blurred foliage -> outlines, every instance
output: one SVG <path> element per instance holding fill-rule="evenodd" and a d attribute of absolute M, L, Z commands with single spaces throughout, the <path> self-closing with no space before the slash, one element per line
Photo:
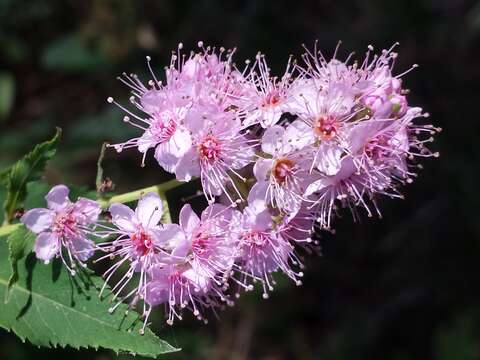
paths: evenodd
<path fill-rule="evenodd" d="M 67 1 L 0 0 L 0 114 L 5 114 L 0 123 L 0 168 L 10 165 L 59 126 L 64 129 L 64 138 L 58 150 L 58 156 L 48 165 L 46 180 L 49 184 L 69 183 L 94 189 L 97 158 L 103 141 L 116 142 L 138 133 L 121 121 L 122 113 L 104 101 L 109 95 L 127 104 L 129 91 L 115 78 L 124 71 L 136 73 L 147 80 L 145 56 L 151 55 L 158 74 L 169 61 L 170 51 L 181 41 L 190 49 L 200 40 L 213 45 L 238 48 L 237 60 L 239 64 L 260 50 L 266 53 L 273 72 L 281 73 L 289 54 L 300 55 L 302 42 L 311 47 L 315 38 L 328 57 L 339 39 L 343 41 L 339 56 L 346 56 L 352 49 L 361 55 L 370 43 L 378 49 L 399 41 L 398 74 L 418 62 L 421 68 L 406 76 L 405 82 L 412 90 L 409 101 L 423 107 L 432 114 L 431 121 L 445 129 L 432 146 L 443 154 L 437 161 L 427 161 L 417 181 L 405 189 L 406 201 L 385 200 L 382 204 L 383 219 L 365 219 L 355 225 L 348 214 L 337 221 L 336 235 L 322 234 L 323 258 L 307 257 L 304 286 L 296 287 L 287 282 L 267 301 L 253 293 L 241 298 L 234 308 L 223 311 L 206 326 L 189 319 L 170 327 L 164 326 L 161 309 L 154 320 L 160 336 L 184 350 L 165 359 L 395 359 L 479 359 L 480 289 L 477 278 L 480 254 L 480 224 L 478 180 L 480 176 L 480 153 L 476 146 L 479 141 L 480 124 L 474 111 L 479 94 L 480 2 L 472 0 L 337 1 L 329 0 L 274 1 L 166 0 L 135 1 L 105 0 Z M 107 150 L 104 162 L 105 175 L 114 180 L 118 193 L 162 182 L 167 176 L 149 155 L 146 168 L 140 168 L 140 155 L 132 151 L 119 154 Z M 116 356 L 109 352 L 38 349 L 1 330 L 0 335 L 0 359 L 12 360 L 37 359 L 130 359 L 127 355 Z M 195 209 L 201 209 L 203 199 L 194 196 L 195 191 L 191 185 L 172 191 L 172 196 L 189 198 Z"/>

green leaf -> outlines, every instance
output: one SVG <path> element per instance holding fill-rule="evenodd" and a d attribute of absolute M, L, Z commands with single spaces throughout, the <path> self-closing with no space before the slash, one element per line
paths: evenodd
<path fill-rule="evenodd" d="M 27 193 L 26 197 L 24 201 L 24 205 L 25 209 L 40 208 L 46 208 L 46 202 L 45 197 L 50 190 L 51 186 L 42 180 L 37 180 L 39 181 L 34 181 L 27 183 Z"/>
<path fill-rule="evenodd" d="M 1 180 L 1 173 L 0 176 L 0 204 L 3 204 L 6 198 L 7 193 L 6 191 L 6 187 Z M 0 210 L 0 227 L 2 223 L 3 225 L 4 217 L 4 212 Z"/>
<path fill-rule="evenodd" d="M 9 249 L 9 259 L 11 266 L 11 273 L 10 277 L 8 281 L 7 290 L 5 294 L 5 302 L 8 302 L 11 288 L 17 282 L 18 278 L 18 262 L 26 257 L 30 253 L 32 252 L 34 243 L 35 241 L 36 235 L 29 231 L 23 226 L 22 226 L 8 236 L 7 241 Z"/>
<path fill-rule="evenodd" d="M 10 73 L 0 73 L 0 121 L 4 120 L 9 114 L 14 102 L 15 92 L 15 81 L 13 77 Z"/>
<path fill-rule="evenodd" d="M 47 266 L 36 260 L 33 253 L 18 262 L 18 281 L 11 290 L 10 300 L 7 304 L 0 302 L 0 327 L 13 332 L 23 340 L 27 340 L 36 346 L 55 347 L 70 346 L 77 349 L 89 347 L 97 349 L 101 347 L 111 349 L 117 353 L 122 352 L 152 357 L 156 357 L 161 354 L 179 350 L 160 339 L 147 328 L 143 336 L 138 333 L 142 325 L 138 318 L 138 314 L 131 310 L 127 313 L 128 305 L 121 304 L 113 314 L 109 314 L 108 310 L 111 305 L 106 299 L 102 300 L 98 297 L 98 289 L 104 283 L 99 277 L 87 275 L 71 277 L 58 259 Z M 0 241 L 0 299 L 5 297 L 10 275 L 10 267 L 8 259 L 8 249 L 5 241 Z"/>
<path fill-rule="evenodd" d="M 7 185 L 7 197 L 4 204 L 5 213 L 7 222 L 10 222 L 14 216 L 15 210 L 19 208 L 21 204 L 25 199 L 27 194 L 27 183 L 31 181 L 38 180 L 41 176 L 47 163 L 55 154 L 57 145 L 59 141 L 61 133 L 61 129 L 57 128 L 55 136 L 50 140 L 42 143 L 38 145 L 22 159 L 13 165 L 6 174 L 2 173 L 1 180 Z"/>

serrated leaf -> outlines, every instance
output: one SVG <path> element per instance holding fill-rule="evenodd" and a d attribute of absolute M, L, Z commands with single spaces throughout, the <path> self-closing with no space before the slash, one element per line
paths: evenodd
<path fill-rule="evenodd" d="M 9 259 L 11 267 L 11 274 L 8 281 L 7 288 L 5 295 L 5 302 L 8 302 L 11 288 L 17 282 L 18 278 L 18 262 L 25 258 L 28 254 L 32 252 L 34 243 L 35 241 L 36 235 L 29 231 L 23 226 L 22 226 L 8 236 L 7 240 L 9 251 Z"/>
<path fill-rule="evenodd" d="M 56 151 L 56 147 L 59 141 L 61 133 L 61 129 L 57 128 L 55 136 L 50 140 L 37 145 L 35 148 L 22 159 L 15 163 L 9 170 L 7 174 L 2 175 L 2 179 L 7 188 L 7 196 L 4 205 L 6 219 L 9 223 L 13 219 L 15 211 L 21 204 L 25 198 L 27 193 L 26 188 L 28 182 L 34 181 L 40 178 L 47 163 L 54 155 Z"/>
<path fill-rule="evenodd" d="M 45 197 L 50 190 L 51 186 L 45 182 L 41 180 L 38 181 L 35 181 L 27 183 L 27 193 L 26 197 L 24 201 L 24 205 L 25 209 L 40 208 L 46 208 L 46 202 Z"/>
<path fill-rule="evenodd" d="M 47 266 L 36 260 L 33 253 L 18 262 L 18 281 L 11 290 L 10 301 L 6 304 L 0 301 L 0 327 L 13 332 L 23 340 L 27 340 L 35 345 L 47 347 L 68 346 L 75 348 L 101 348 L 111 349 L 116 352 L 126 352 L 155 358 L 161 354 L 178 350 L 159 338 L 147 328 L 143 336 L 138 333 L 142 325 L 138 318 L 138 314 L 131 310 L 125 315 L 128 305 L 121 304 L 115 313 L 109 315 L 108 310 L 111 304 L 106 300 L 99 300 L 98 289 L 104 282 L 100 277 L 92 276 L 82 281 L 80 276 L 71 277 L 58 260 Z M 0 241 L 0 298 L 4 298 L 10 275 L 10 267 L 8 259 L 8 249 L 5 241 Z"/>

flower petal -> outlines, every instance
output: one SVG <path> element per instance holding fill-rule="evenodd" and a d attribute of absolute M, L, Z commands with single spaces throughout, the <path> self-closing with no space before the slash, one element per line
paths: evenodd
<path fill-rule="evenodd" d="M 124 231 L 132 233 L 137 230 L 138 221 L 134 211 L 124 204 L 115 203 L 110 206 L 109 211 L 112 217 L 112 222 L 120 229 Z"/>
<path fill-rule="evenodd" d="M 263 159 L 261 158 L 256 161 L 253 170 L 254 175 L 257 180 L 257 181 L 262 182 L 267 181 L 272 167 L 273 161 L 272 159 Z"/>
<path fill-rule="evenodd" d="M 277 154 L 282 148 L 283 141 L 283 137 L 285 130 L 282 126 L 274 125 L 266 130 L 262 138 L 262 143 L 261 147 L 263 152 L 273 155 Z"/>
<path fill-rule="evenodd" d="M 316 139 L 311 127 L 301 120 L 295 120 L 286 128 L 284 136 L 284 142 L 287 148 L 286 151 L 290 152 L 294 150 L 299 150 L 305 148 L 305 147 L 314 143 Z"/>
<path fill-rule="evenodd" d="M 77 237 L 72 239 L 72 243 L 73 249 L 71 249 L 72 253 L 81 261 L 85 261 L 89 259 L 93 254 L 95 245 L 94 242 L 86 238 L 82 237 Z"/>
<path fill-rule="evenodd" d="M 71 203 L 68 197 L 69 193 L 69 188 L 64 185 L 57 185 L 52 188 L 46 196 L 45 199 L 47 200 L 48 208 L 59 211 L 67 207 Z"/>
<path fill-rule="evenodd" d="M 21 221 L 28 229 L 37 234 L 48 229 L 52 226 L 55 216 L 55 212 L 51 210 L 43 208 L 36 208 L 28 211 L 22 216 Z"/>
<path fill-rule="evenodd" d="M 137 217 L 141 224 L 146 228 L 153 227 L 159 223 L 163 214 L 163 206 L 162 201 L 158 194 L 151 192 L 143 196 L 138 202 L 137 207 L 135 211 Z"/>
<path fill-rule="evenodd" d="M 60 241 L 58 237 L 54 233 L 46 232 L 41 232 L 36 239 L 34 249 L 37 258 L 47 263 L 60 251 Z"/>
<path fill-rule="evenodd" d="M 198 225 L 200 222 L 200 220 L 196 213 L 193 210 L 190 205 L 191 204 L 185 204 L 182 208 L 180 212 L 179 218 L 179 222 L 180 226 L 186 234 L 191 235 L 191 234 Z"/>
<path fill-rule="evenodd" d="M 176 130 L 172 137 L 166 142 L 159 144 L 156 148 L 155 153 L 155 157 L 160 165 L 167 171 L 173 173 L 175 170 L 176 166 L 180 159 L 191 147 L 191 138 L 189 134 L 186 130 L 180 128 Z"/>
<path fill-rule="evenodd" d="M 340 147 L 333 145 L 321 144 L 319 149 L 318 160 L 317 166 L 318 170 L 324 173 L 329 176 L 332 176 L 338 173 L 341 167 L 341 163 L 343 151 Z"/>
<path fill-rule="evenodd" d="M 175 171 L 177 179 L 181 181 L 190 181 L 192 178 L 200 175 L 200 167 L 198 158 L 198 154 L 196 153 L 195 149 L 191 148 L 180 160 L 177 164 Z"/>
<path fill-rule="evenodd" d="M 81 223 L 85 225 L 93 223 L 97 220 L 101 212 L 100 204 L 96 201 L 90 199 L 84 198 L 79 198 L 79 200 L 74 204 L 73 213 L 76 216 L 77 222 Z"/>

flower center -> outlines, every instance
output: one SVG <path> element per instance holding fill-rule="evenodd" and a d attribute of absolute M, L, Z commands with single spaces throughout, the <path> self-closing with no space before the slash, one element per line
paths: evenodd
<path fill-rule="evenodd" d="M 317 136 L 323 140 L 327 141 L 333 139 L 337 134 L 339 125 L 335 117 L 331 115 L 322 115 L 315 119 L 313 126 L 313 130 L 316 136 Z"/>
<path fill-rule="evenodd" d="M 267 242 L 267 237 L 264 233 L 256 231 L 252 231 L 248 233 L 247 233 L 242 236 L 242 238 L 247 245 L 258 248 L 261 248 L 265 246 Z"/>
<path fill-rule="evenodd" d="M 273 90 L 266 94 L 266 95 L 264 99 L 263 104 L 264 107 L 269 106 L 273 106 L 277 105 L 280 101 L 281 99 L 279 94 L 278 91 L 274 90 Z"/>
<path fill-rule="evenodd" d="M 65 214 L 59 214 L 55 219 L 53 227 L 53 231 L 61 236 L 67 236 L 75 234 L 77 231 L 77 224 L 75 218 L 72 214 L 68 213 L 63 213 Z"/>
<path fill-rule="evenodd" d="M 196 233 L 192 242 L 192 249 L 194 254 L 198 256 L 203 256 L 208 255 L 209 251 L 209 247 L 210 241 L 211 239 L 209 234 L 205 232 L 201 231 L 200 230 L 197 234 Z"/>
<path fill-rule="evenodd" d="M 272 173 L 273 176 L 278 184 L 284 184 L 287 180 L 291 176 L 293 172 L 292 171 L 294 164 L 292 161 L 287 158 L 280 158 L 275 161 L 273 166 Z"/>
<path fill-rule="evenodd" d="M 221 145 L 220 141 L 211 135 L 207 135 L 204 139 L 198 146 L 198 150 L 201 160 L 209 162 L 213 162 L 219 159 L 221 149 Z"/>
<path fill-rule="evenodd" d="M 377 136 L 377 137 L 370 139 L 365 146 L 364 150 L 366 155 L 371 159 L 375 159 L 378 160 L 389 155 L 388 145 L 388 141 L 386 137 L 382 136 Z"/>
<path fill-rule="evenodd" d="M 140 231 L 140 232 L 132 234 L 131 237 L 132 243 L 136 251 L 142 255 L 145 255 L 149 253 L 154 250 L 154 245 L 152 240 L 150 236 L 143 231 Z"/>
<path fill-rule="evenodd" d="M 176 129 L 177 125 L 174 119 L 170 118 L 166 119 L 159 117 L 153 120 L 150 127 L 150 130 L 154 137 L 160 142 L 165 142 L 169 140 L 174 133 Z"/>

